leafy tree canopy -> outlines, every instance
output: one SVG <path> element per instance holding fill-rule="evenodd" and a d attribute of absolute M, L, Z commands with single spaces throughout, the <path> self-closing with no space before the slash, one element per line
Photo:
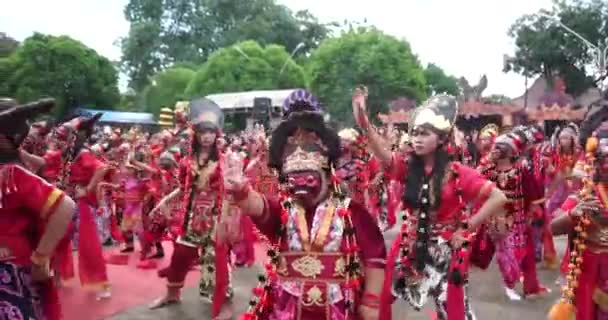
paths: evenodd
<path fill-rule="evenodd" d="M 509 35 L 514 38 L 517 46 L 515 56 L 506 61 L 505 72 L 513 71 L 528 76 L 536 76 L 541 75 L 551 81 L 555 75 L 560 75 L 566 82 L 568 93 L 575 95 L 582 93 L 596 82 L 594 73 L 590 65 L 593 61 L 592 52 L 585 43 L 546 15 L 555 17 L 564 25 L 578 33 L 592 44 L 604 48 L 608 45 L 608 5 L 605 1 L 599 0 L 584 1 L 580 0 L 554 0 L 554 7 L 550 10 L 540 10 L 537 14 L 521 16 L 510 28 Z"/>
<path fill-rule="evenodd" d="M 44 97 L 54 97 L 59 102 L 55 112 L 59 114 L 75 107 L 87 107 L 103 109 L 113 109 L 119 100 L 119 93 L 117 85 L 118 77 L 117 71 L 109 60 L 78 41 L 66 36 L 58 37 L 36 33 L 24 41 L 9 57 L 0 59 L 0 73 L 9 76 L 0 83 L 0 96 L 8 96 L 24 102 Z"/>
<path fill-rule="evenodd" d="M 247 41 L 216 51 L 196 73 L 186 90 L 186 96 L 190 98 L 198 97 L 216 93 L 233 92 L 256 90 L 268 90 L 298 88 L 306 86 L 306 79 L 304 69 L 293 61 L 288 52 L 283 47 L 276 45 L 269 45 L 264 48 L 254 41 Z"/>
<path fill-rule="evenodd" d="M 320 99 L 335 120 L 343 122 L 352 122 L 351 101 L 352 89 L 359 85 L 366 85 L 369 91 L 369 100 L 368 105 L 370 114 L 375 120 L 377 112 L 387 112 L 389 102 L 400 97 L 408 97 L 421 101 L 427 96 L 424 72 L 416 56 L 412 53 L 408 42 L 385 34 L 375 28 L 360 28 L 343 33 L 340 37 L 325 40 L 313 53 L 308 66 L 310 77 L 310 86 L 312 90 Z"/>
<path fill-rule="evenodd" d="M 439 94 L 440 93 L 445 93 L 453 95 L 457 95 L 460 93 L 460 89 L 458 85 L 458 81 L 455 77 L 445 74 L 444 70 L 438 66 L 432 63 L 429 63 L 424 71 L 425 78 L 427 83 L 427 95 Z"/>
<path fill-rule="evenodd" d="M 142 97 L 142 104 L 145 108 L 145 112 L 149 112 L 157 115 L 162 107 L 171 107 L 178 101 L 184 98 L 184 92 L 186 88 L 195 75 L 195 71 L 189 69 L 176 67 L 178 68 L 170 68 L 163 71 L 154 76 L 152 82 L 143 90 Z"/>
<path fill-rule="evenodd" d="M 308 10 L 294 13 L 284 6 L 276 4 L 275 0 L 151 0 L 130 0 L 124 11 L 126 19 L 130 24 L 130 34 L 121 40 L 123 55 L 122 61 L 123 67 L 130 80 L 130 86 L 138 92 L 146 85 L 152 75 L 166 67 L 180 62 L 203 63 L 216 50 L 246 40 L 254 40 L 262 45 L 277 44 L 284 46 L 288 52 L 294 52 L 297 48 L 297 54 L 306 54 L 316 47 L 330 32 L 331 24 L 321 24 Z"/>
<path fill-rule="evenodd" d="M 0 58 L 4 58 L 7 57 L 17 49 L 19 45 L 19 42 L 6 34 L 7 33 L 1 32 L 0 33 Z"/>

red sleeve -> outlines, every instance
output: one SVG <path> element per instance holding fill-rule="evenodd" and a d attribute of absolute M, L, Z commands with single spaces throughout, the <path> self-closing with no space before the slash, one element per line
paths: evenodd
<path fill-rule="evenodd" d="M 104 163 L 92 153 L 87 151 L 86 151 L 82 153 L 80 157 L 81 157 L 82 165 L 86 168 L 92 172 L 96 171 L 100 168 L 104 166 Z"/>
<path fill-rule="evenodd" d="M 562 204 L 560 208 L 562 210 L 566 212 L 570 212 L 578 203 L 578 199 L 574 197 L 568 197 Z"/>
<path fill-rule="evenodd" d="M 184 159 L 183 159 L 179 162 L 178 173 L 178 179 L 179 185 L 180 187 L 185 185 L 185 181 L 186 179 L 189 162 L 185 157 Z"/>
<path fill-rule="evenodd" d="M 383 236 L 376 221 L 364 206 L 356 202 L 351 202 L 349 207 L 351 214 L 351 219 L 354 226 L 355 233 L 361 256 L 363 262 L 366 267 L 379 268 L 384 268 L 385 266 L 387 253 Z"/>
<path fill-rule="evenodd" d="M 544 199 L 544 187 L 534 175 L 532 171 L 523 168 L 520 171 L 522 175 L 522 186 L 525 202 L 527 206 L 531 204 L 537 204 Z"/>
<path fill-rule="evenodd" d="M 264 207 L 262 215 L 258 217 L 251 216 L 251 219 L 260 231 L 272 242 L 276 241 L 277 235 L 277 230 L 279 230 L 281 226 L 281 221 L 280 216 L 282 211 L 282 207 L 280 202 L 278 198 L 272 198 L 262 195 L 264 202 Z"/>
<path fill-rule="evenodd" d="M 475 206 L 480 203 L 484 202 L 495 187 L 493 183 L 485 178 L 476 170 L 459 163 L 455 163 L 456 168 L 455 168 L 458 173 L 459 182 L 462 192 L 463 200 L 467 203 L 471 203 Z"/>
<path fill-rule="evenodd" d="M 64 193 L 41 178 L 33 174 L 26 169 L 16 165 L 13 172 L 15 181 L 18 183 L 18 192 L 21 205 L 34 212 L 38 212 L 41 218 L 45 219 L 51 214 L 53 213 L 57 205 L 64 198 Z"/>
<path fill-rule="evenodd" d="M 392 153 L 391 162 L 386 171 L 389 176 L 389 179 L 401 181 L 404 177 L 406 173 L 407 169 L 407 159 L 400 153 Z"/>
<path fill-rule="evenodd" d="M 367 167 L 369 174 L 370 177 L 375 177 L 380 170 L 381 170 L 379 161 L 378 160 L 376 157 L 372 156 L 369 161 L 367 165 Z"/>

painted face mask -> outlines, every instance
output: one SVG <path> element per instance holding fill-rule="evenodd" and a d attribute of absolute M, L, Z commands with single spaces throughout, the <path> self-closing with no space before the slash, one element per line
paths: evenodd
<path fill-rule="evenodd" d="M 325 148 L 315 133 L 302 130 L 297 130 L 288 140 L 284 150 L 283 170 L 287 178 L 289 189 L 293 194 L 306 204 L 314 204 L 323 194 L 326 188 L 323 178 L 328 165 L 328 160 L 325 154 Z"/>
<path fill-rule="evenodd" d="M 319 199 L 323 190 L 323 180 L 321 175 L 319 172 L 309 171 L 303 171 L 299 172 L 292 172 L 287 175 L 288 186 L 291 193 L 305 204 L 314 204 L 317 199 Z"/>

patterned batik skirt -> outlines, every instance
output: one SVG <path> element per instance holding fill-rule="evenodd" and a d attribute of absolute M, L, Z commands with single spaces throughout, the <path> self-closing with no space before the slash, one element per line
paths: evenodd
<path fill-rule="evenodd" d="M 452 250 L 448 242 L 441 238 L 437 238 L 429 242 L 428 249 L 432 262 L 427 264 L 422 272 L 416 276 L 407 276 L 415 273 L 401 268 L 400 257 L 398 257 L 394 274 L 392 291 L 395 296 L 408 302 L 416 311 L 420 311 L 430 298 L 432 298 L 436 308 L 437 316 L 436 320 L 447 320 L 447 303 L 448 281 L 448 273 L 452 257 Z M 471 320 L 476 319 L 469 302 L 467 291 L 467 284 L 464 285 L 465 295 L 465 320 Z M 397 280 L 400 271 L 405 271 L 405 286 L 402 287 L 396 286 Z"/>
<path fill-rule="evenodd" d="M 0 261 L 0 320 L 45 320 L 43 312 L 42 303 L 38 289 L 32 282 L 30 268 L 22 266 L 18 266 L 11 263 Z"/>

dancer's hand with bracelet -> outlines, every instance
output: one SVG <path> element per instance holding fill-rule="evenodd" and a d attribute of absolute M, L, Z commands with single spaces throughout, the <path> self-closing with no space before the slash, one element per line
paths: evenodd
<path fill-rule="evenodd" d="M 366 320 L 374 320 L 379 319 L 380 298 L 379 295 L 370 293 L 366 291 L 361 298 L 361 302 L 359 306 L 359 314 L 361 319 Z"/>
<path fill-rule="evenodd" d="M 36 251 L 31 256 L 32 267 L 31 276 L 33 281 L 38 282 L 46 281 L 52 277 L 52 274 L 50 266 L 50 257 L 46 255 L 41 254 Z"/>

